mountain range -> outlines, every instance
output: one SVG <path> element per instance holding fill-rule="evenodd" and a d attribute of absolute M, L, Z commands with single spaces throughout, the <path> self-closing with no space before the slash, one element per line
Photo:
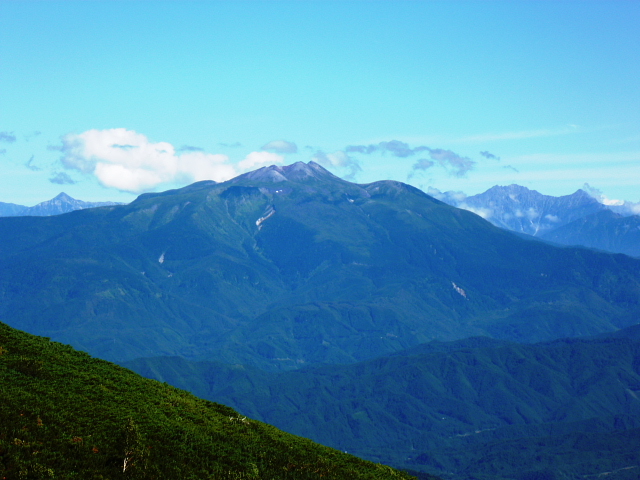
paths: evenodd
<path fill-rule="evenodd" d="M 621 214 L 625 211 L 618 206 L 604 205 L 581 189 L 570 195 L 556 197 L 546 195 L 519 185 L 495 186 L 480 194 L 468 196 L 453 192 L 447 192 L 435 195 L 448 204 L 474 212 L 499 227 L 565 245 L 578 245 L 596 249 L 640 257 L 640 215 Z"/>
<path fill-rule="evenodd" d="M 140 195 L 133 203 L 84 209 L 62 215 L 0 217 L 0 320 L 15 328 L 62 342 L 215 401 L 229 404 L 246 415 L 367 458 L 416 470 L 434 471 L 446 478 L 553 480 L 616 471 L 610 479 L 632 478 L 639 463 L 635 441 L 640 427 L 637 396 L 640 392 L 636 326 L 640 317 L 640 258 L 553 244 L 530 235 L 498 228 L 474 213 L 448 205 L 409 185 L 389 180 L 360 185 L 339 179 L 314 162 L 265 167 L 222 183 L 202 181 L 181 189 Z M 585 212 L 562 226 L 605 212 L 579 194 L 564 207 Z"/>
<path fill-rule="evenodd" d="M 408 185 L 387 180 L 361 186 L 337 178 L 314 163 L 266 167 L 223 183 L 203 182 L 159 194 L 144 194 L 131 204 L 87 209 L 52 217 L 0 217 L 0 317 L 12 326 L 70 344 L 114 362 L 161 355 L 249 364 L 272 370 L 297 368 L 316 363 L 352 363 L 436 339 L 451 340 L 477 335 L 528 342 L 612 331 L 636 323 L 640 309 L 640 275 L 639 260 L 581 249 L 557 248 L 534 240 L 528 241 L 494 226 L 474 214 L 447 205 Z"/>
<path fill-rule="evenodd" d="M 120 203 L 112 202 L 87 202 L 74 199 L 63 192 L 50 200 L 45 201 L 31 207 L 9 203 L 0 202 L 0 217 L 11 216 L 44 216 L 57 215 L 87 208 L 92 208 L 102 206 L 118 205 Z"/>
<path fill-rule="evenodd" d="M 124 364 L 142 375 L 185 388 L 204 398 L 227 404 L 245 414 L 288 431 L 377 462 L 436 473 L 444 478 L 495 480 L 538 478 L 574 478 L 621 470 L 607 479 L 637 478 L 640 471 L 640 328 L 636 325 L 611 336 L 589 339 L 567 339 L 528 345 L 480 337 L 450 342 L 432 342 L 358 364 L 311 367 L 301 370 L 271 373 L 243 366 L 206 362 L 191 362 L 178 357 L 140 359 Z"/>

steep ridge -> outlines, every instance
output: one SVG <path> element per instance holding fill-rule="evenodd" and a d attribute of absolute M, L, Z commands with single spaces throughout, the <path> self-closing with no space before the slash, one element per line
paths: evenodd
<path fill-rule="evenodd" d="M 435 339 L 448 340 L 478 335 L 529 342 L 612 331 L 637 322 L 640 305 L 640 263 L 636 259 L 572 248 L 557 248 L 538 242 L 524 240 L 495 227 L 474 214 L 448 206 L 410 186 L 388 180 L 360 186 L 337 178 L 313 162 L 263 168 L 223 183 L 201 182 L 174 191 L 142 195 L 129 205 L 95 208 L 53 217 L 0 218 L 0 319 L 15 327 L 63 341 L 107 359 L 122 361 L 144 356 L 172 355 L 254 365 L 271 370 L 296 368 L 317 363 L 349 363 L 400 350 Z"/>
<path fill-rule="evenodd" d="M 449 343 L 431 342 L 392 355 L 357 364 L 324 366 L 280 373 L 267 373 L 248 367 L 207 362 L 191 362 L 177 358 L 138 359 L 126 365 L 147 377 L 178 385 L 206 398 L 231 405 L 244 414 L 266 421 L 283 429 L 375 461 L 434 472 L 446 478 L 467 479 L 584 478 L 607 471 L 621 470 L 608 478 L 636 478 L 640 469 L 640 342 L 637 325 L 608 338 L 559 340 L 548 343 L 525 345 L 479 337 Z"/>
<path fill-rule="evenodd" d="M 510 230 L 535 236 L 541 235 L 583 217 L 605 210 L 607 208 L 581 189 L 572 194 L 558 197 L 546 195 L 519 185 L 495 186 L 480 194 L 467 197 L 460 202 L 451 197 L 447 198 L 450 204 L 478 213 L 495 225 Z"/>
<path fill-rule="evenodd" d="M 0 477 L 4 479 L 40 480 L 49 478 L 116 479 L 263 479 L 267 480 L 296 479 L 374 480 L 409 479 L 409 475 L 365 461 L 280 431 L 268 425 L 245 417 L 228 407 L 203 400 L 169 386 L 142 378 L 130 371 L 59 344 L 18 331 L 0 323 Z"/>

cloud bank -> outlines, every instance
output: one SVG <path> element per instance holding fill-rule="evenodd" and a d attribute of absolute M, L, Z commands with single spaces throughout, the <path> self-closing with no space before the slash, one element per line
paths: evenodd
<path fill-rule="evenodd" d="M 93 174 L 103 186 L 134 193 L 150 190 L 160 184 L 171 182 L 191 182 L 208 179 L 219 181 L 227 180 L 237 174 L 235 168 L 229 164 L 227 155 L 209 154 L 199 151 L 188 151 L 178 154 L 173 146 L 166 142 L 151 142 L 145 135 L 122 128 L 104 130 L 91 130 L 78 134 L 68 134 L 62 138 L 62 163 L 66 168 L 76 170 L 86 174 Z"/>

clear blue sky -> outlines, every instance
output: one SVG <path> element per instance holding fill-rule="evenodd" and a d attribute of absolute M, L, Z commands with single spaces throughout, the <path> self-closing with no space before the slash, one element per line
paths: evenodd
<path fill-rule="evenodd" d="M 612 198 L 640 201 L 640 2 L 636 1 L 251 1 L 79 1 L 1 1 L 0 6 L 0 201 L 33 205 L 63 191 L 78 199 L 130 201 L 142 191 L 171 189 L 204 178 L 222 179 L 265 164 L 315 160 L 360 184 L 386 178 L 409 182 L 418 187 L 479 193 L 494 185 L 517 183 L 550 195 L 570 194 L 587 183 Z"/>

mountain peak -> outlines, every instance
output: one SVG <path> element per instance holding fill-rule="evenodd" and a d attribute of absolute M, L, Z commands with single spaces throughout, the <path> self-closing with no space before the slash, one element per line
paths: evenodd
<path fill-rule="evenodd" d="M 53 203 L 74 203 L 78 202 L 77 200 L 71 197 L 64 192 L 59 193 L 57 196 L 50 200 L 45 202 L 42 202 L 42 204 Z"/>
<path fill-rule="evenodd" d="M 247 179 L 255 181 L 260 181 L 272 183 L 277 183 L 287 181 L 297 181 L 309 179 L 314 179 L 318 180 L 325 179 L 338 179 L 338 178 L 316 162 L 311 161 L 307 163 L 301 162 L 297 162 L 290 165 L 282 166 L 273 165 L 261 168 L 251 172 L 241 175 L 237 178 Z"/>
<path fill-rule="evenodd" d="M 263 167 L 259 169 L 239 176 L 238 179 L 243 178 L 249 179 L 255 181 L 263 181 L 265 182 L 276 183 L 288 180 L 284 175 L 281 167 L 274 165 L 270 165 L 272 166 Z"/>

